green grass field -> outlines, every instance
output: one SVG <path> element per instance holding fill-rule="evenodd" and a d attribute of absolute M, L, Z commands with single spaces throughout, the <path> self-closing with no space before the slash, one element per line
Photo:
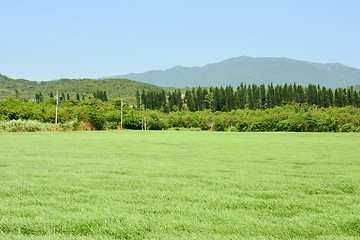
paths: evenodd
<path fill-rule="evenodd" d="M 360 239 L 360 135 L 356 133 L 247 133 L 144 131 L 106 131 L 102 132 L 38 133 L 0 133 L 0 239 L 240 239 Z"/>

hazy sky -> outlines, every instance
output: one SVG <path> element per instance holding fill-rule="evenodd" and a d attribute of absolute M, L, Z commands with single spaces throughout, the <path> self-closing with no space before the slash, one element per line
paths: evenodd
<path fill-rule="evenodd" d="M 165 1 L 155 0 L 150 1 L 140 0 L 95 1 L 67 0 L 56 1 L 16 0 L 8 1 L 2 0 L 0 4 L 0 73 L 13 78 L 22 78 L 39 81 L 63 78 L 91 78 L 169 68 L 176 65 L 191 66 L 200 66 L 243 55 L 254 57 L 283 57 L 323 63 L 337 62 L 360 69 L 360 1 L 356 0 L 333 1 L 329 0 L 301 0 L 297 1 L 283 0 L 244 1 L 236 0 L 232 1 L 192 0 Z"/>

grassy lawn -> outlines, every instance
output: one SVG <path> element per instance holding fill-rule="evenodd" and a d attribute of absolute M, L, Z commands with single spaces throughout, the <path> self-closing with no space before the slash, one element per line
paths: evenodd
<path fill-rule="evenodd" d="M 360 134 L 322 133 L 240 133 L 204 132 L 137 131 L 106 131 L 100 132 L 38 133 L 0 133 L 0 239 L 211 239 L 360 239 Z"/>

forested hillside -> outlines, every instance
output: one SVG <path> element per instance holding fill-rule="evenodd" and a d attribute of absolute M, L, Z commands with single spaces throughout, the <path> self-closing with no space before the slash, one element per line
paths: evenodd
<path fill-rule="evenodd" d="M 114 78 L 124 78 L 153 84 L 164 87 L 177 87 L 181 88 L 185 87 L 208 86 L 223 86 L 228 85 L 237 86 L 242 82 L 246 84 L 282 84 L 295 82 L 298 84 L 305 85 L 312 84 L 335 88 L 336 87 L 345 87 L 360 84 L 360 70 L 337 63 L 324 64 L 302 61 L 286 58 L 254 58 L 244 56 L 228 59 L 218 63 L 209 64 L 201 67 L 188 67 L 178 66 L 165 70 L 157 70 L 140 73 L 133 73 L 125 75 L 114 76 Z"/>
<path fill-rule="evenodd" d="M 7 97 L 11 97 L 28 100 L 36 100 L 36 94 L 41 94 L 45 100 L 51 93 L 55 94 L 58 89 L 59 94 L 63 93 L 71 98 L 76 99 L 77 92 L 81 98 L 86 98 L 93 97 L 95 92 L 99 90 L 106 92 L 108 98 L 113 99 L 123 97 L 128 102 L 134 102 L 134 97 L 137 90 L 143 90 L 143 89 L 157 92 L 163 90 L 160 87 L 153 85 L 135 81 L 124 79 L 105 79 L 101 80 L 85 79 L 64 79 L 49 81 L 38 82 L 21 79 L 12 79 L 4 75 L 0 75 L 0 99 L 6 99 Z"/>

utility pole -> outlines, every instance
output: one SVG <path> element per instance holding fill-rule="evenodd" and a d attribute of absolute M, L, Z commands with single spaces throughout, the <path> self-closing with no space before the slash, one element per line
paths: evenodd
<path fill-rule="evenodd" d="M 58 116 L 58 108 L 59 104 L 58 101 L 59 99 L 58 90 L 57 90 L 55 98 L 56 100 L 56 109 L 55 124 L 55 133 L 57 130 Z"/>
<path fill-rule="evenodd" d="M 146 114 L 144 120 L 145 121 L 144 126 L 145 130 L 147 130 L 147 125 L 146 118 Z"/>
<path fill-rule="evenodd" d="M 142 113 L 141 126 L 141 130 L 144 130 L 144 113 Z M 142 108 L 144 107 L 142 106 L 141 106 Z M 142 110 L 142 112 L 143 112 L 143 111 Z"/>
<path fill-rule="evenodd" d="M 123 130 L 123 97 L 121 100 L 121 125 L 120 129 Z"/>
<path fill-rule="evenodd" d="M 146 118 L 146 114 L 145 107 L 143 104 L 142 108 L 143 106 L 142 122 L 142 130 L 147 130 Z"/>

